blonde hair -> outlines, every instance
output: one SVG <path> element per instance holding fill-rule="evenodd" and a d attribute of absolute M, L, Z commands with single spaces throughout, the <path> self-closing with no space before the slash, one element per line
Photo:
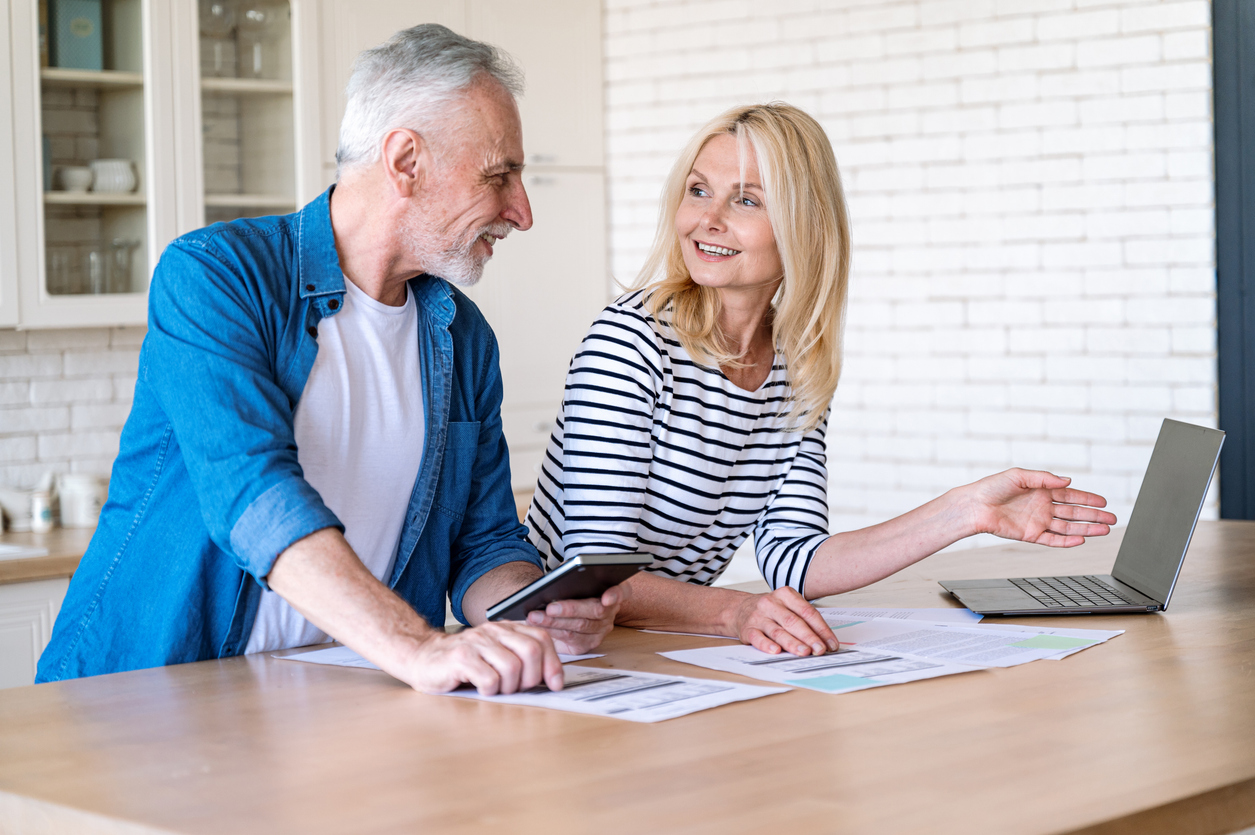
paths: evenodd
<path fill-rule="evenodd" d="M 766 209 L 785 274 L 770 313 L 774 348 L 784 356 L 792 387 L 789 413 L 796 428 L 807 432 L 819 424 L 836 390 L 842 363 L 842 341 L 851 248 L 848 212 L 833 149 L 823 129 L 812 117 L 790 104 L 774 103 L 731 108 L 705 125 L 685 146 L 664 185 L 655 241 L 634 287 L 648 289 L 647 308 L 656 319 L 667 319 L 681 344 L 697 362 L 712 365 L 738 365 L 741 357 L 731 352 L 718 324 L 721 307 L 718 291 L 695 283 L 686 268 L 674 221 L 694 162 L 707 142 L 716 135 L 733 135 L 737 140 L 744 166 L 746 143 L 754 150 L 766 199 Z"/>

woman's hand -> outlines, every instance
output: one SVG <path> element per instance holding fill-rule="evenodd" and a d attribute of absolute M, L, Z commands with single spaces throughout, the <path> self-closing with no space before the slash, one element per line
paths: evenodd
<path fill-rule="evenodd" d="M 1106 507 L 1106 499 L 1096 494 L 1069 488 L 1070 479 L 1042 471 L 1025 470 L 1016 468 L 984 478 L 961 489 L 967 491 L 976 530 L 1009 539 L 1026 541 L 1054 547 L 1073 547 L 1083 543 L 1086 537 L 1106 535 L 1116 520 L 1114 515 L 1098 508 Z"/>
<path fill-rule="evenodd" d="M 613 627 L 620 606 L 630 593 L 625 585 L 617 585 L 604 592 L 600 599 L 569 600 L 550 602 L 544 611 L 538 610 L 529 613 L 526 623 L 546 629 L 560 652 L 576 655 L 584 654 L 597 647 Z"/>
<path fill-rule="evenodd" d="M 732 612 L 731 625 L 740 640 L 762 651 L 774 654 L 784 651 L 798 656 L 821 655 L 828 651 L 836 651 L 839 646 L 838 640 L 817 610 L 792 587 L 785 587 L 767 594 L 747 595 Z"/>

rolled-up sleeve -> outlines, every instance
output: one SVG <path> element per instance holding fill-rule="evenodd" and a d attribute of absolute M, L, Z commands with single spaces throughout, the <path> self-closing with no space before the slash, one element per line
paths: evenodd
<path fill-rule="evenodd" d="M 827 521 L 827 476 L 824 438 L 829 416 L 827 411 L 820 424 L 803 436 L 799 449 L 780 488 L 757 522 L 754 533 L 756 557 L 763 577 L 774 590 L 788 585 L 804 594 L 807 570 L 819 546 L 828 538 Z"/>
<path fill-rule="evenodd" d="M 276 321 L 297 328 L 304 324 L 266 308 L 287 301 L 270 299 L 204 242 L 178 242 L 165 250 L 150 287 L 149 325 L 140 372 L 151 386 L 168 418 L 199 500 L 203 520 L 213 541 L 263 585 L 277 556 L 296 541 L 322 528 L 344 527 L 302 475 L 293 432 L 293 401 L 278 383 Z"/>

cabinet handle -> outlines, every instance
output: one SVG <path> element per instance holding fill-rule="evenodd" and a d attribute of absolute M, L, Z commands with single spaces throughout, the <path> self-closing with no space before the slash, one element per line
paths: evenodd
<path fill-rule="evenodd" d="M 555 164 L 557 161 L 557 156 L 553 154 L 532 153 L 527 158 L 531 164 Z"/>
<path fill-rule="evenodd" d="M 558 181 L 557 177 L 534 175 L 526 178 L 526 184 L 530 187 L 536 187 L 541 188 L 556 185 Z"/>

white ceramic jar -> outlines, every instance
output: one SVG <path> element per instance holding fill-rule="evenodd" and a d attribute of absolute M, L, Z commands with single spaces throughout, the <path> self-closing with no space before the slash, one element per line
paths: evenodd
<path fill-rule="evenodd" d="M 133 165 L 129 159 L 96 159 L 89 164 L 94 177 L 93 190 L 97 192 L 105 192 L 124 193 L 134 191 L 137 181 Z"/>
<path fill-rule="evenodd" d="M 65 474 L 58 478 L 58 492 L 60 504 L 61 526 L 69 528 L 86 528 L 95 527 L 107 495 L 107 488 L 102 480 L 94 476 L 83 474 Z"/>
<path fill-rule="evenodd" d="M 35 533 L 47 533 L 53 528 L 51 500 L 50 492 L 43 490 L 36 490 L 31 493 L 31 525 L 30 530 Z"/>
<path fill-rule="evenodd" d="M 58 176 L 60 185 L 63 190 L 71 192 L 86 192 L 93 184 L 93 170 L 85 166 L 66 166 L 59 169 Z"/>

